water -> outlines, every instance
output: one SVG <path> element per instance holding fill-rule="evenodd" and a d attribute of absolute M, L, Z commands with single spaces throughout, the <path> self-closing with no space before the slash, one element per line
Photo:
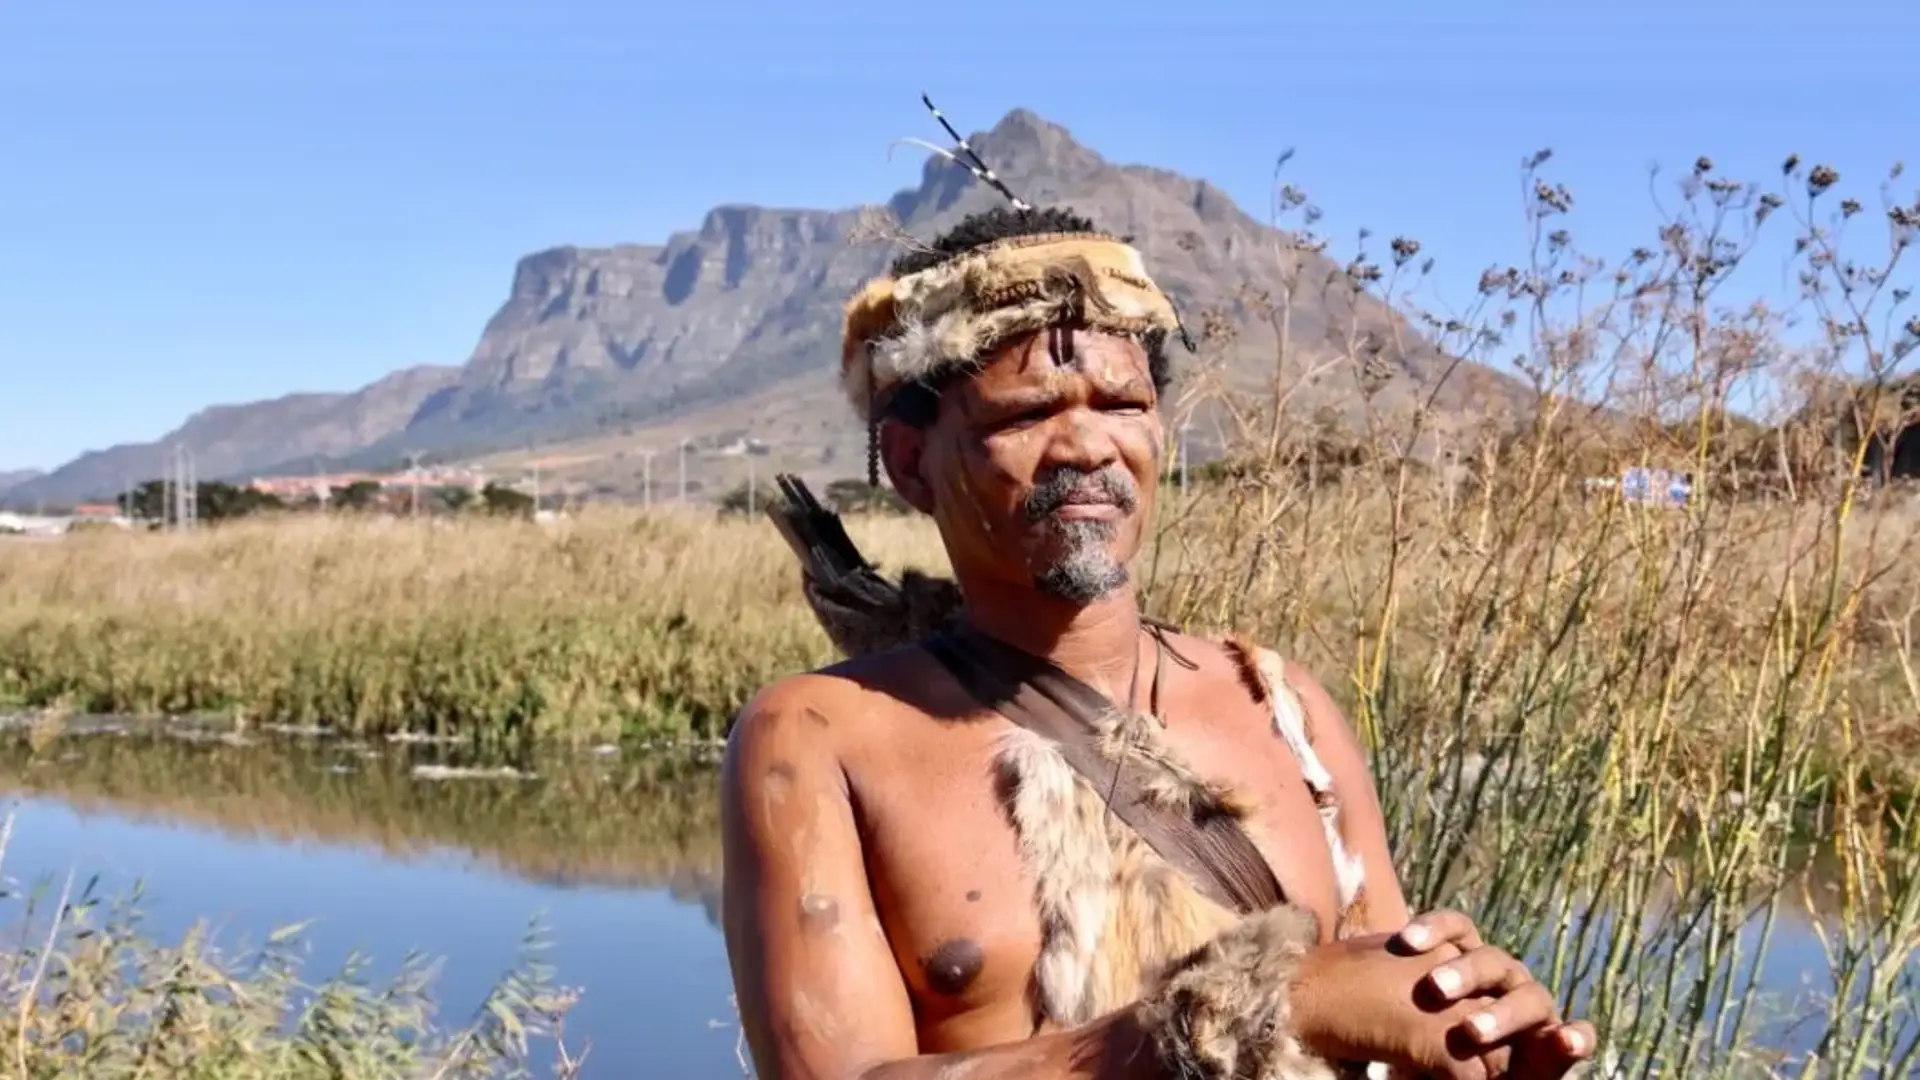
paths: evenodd
<path fill-rule="evenodd" d="M 310 920 L 308 978 L 330 976 L 356 948 L 373 956 L 373 978 L 392 974 L 410 949 L 443 959 L 434 996 L 447 1026 L 464 1022 L 515 960 L 530 919 L 539 915 L 552 945 L 542 955 L 562 983 L 585 991 L 565 1023 L 569 1050 L 591 1049 L 584 1076 L 739 1076 L 726 957 L 718 929 L 719 855 L 711 765 L 589 756 L 518 762 L 538 779 L 416 779 L 415 772 L 464 764 L 435 748 L 272 742 L 243 747 L 133 733 L 68 739 L 35 757 L 19 739 L 0 749 L 0 786 L 15 816 L 3 874 L 16 889 L 46 878 L 53 896 L 69 870 L 100 875 L 103 890 L 120 893 L 144 878 L 144 924 L 150 936 L 171 941 L 202 917 L 229 949 L 256 944 L 275 927 Z"/>
<path fill-rule="evenodd" d="M 444 959 L 435 987 L 443 1024 L 462 1024 L 514 962 L 529 919 L 539 915 L 554 945 L 542 958 L 557 968 L 559 982 L 585 990 L 565 1027 L 570 1050 L 591 1050 L 584 1076 L 739 1076 L 729 974 L 717 920 L 720 874 L 715 775 L 710 761 L 591 751 L 477 763 L 446 747 L 256 736 L 242 744 L 180 728 L 125 727 L 109 723 L 75 729 L 36 748 L 18 734 L 0 733 L 0 790 L 14 811 L 14 826 L 3 869 L 10 885 L 98 873 L 110 894 L 144 880 L 147 931 L 169 941 L 203 917 L 227 947 L 258 943 L 273 928 L 310 919 L 310 979 L 332 974 L 354 949 L 374 956 L 376 978 L 393 972 L 410 949 Z M 1795 996 L 1824 981 L 1825 961 L 1807 924 L 1788 918 L 1776 932 L 1764 979 L 1773 992 Z M 1802 1051 L 1805 1034 L 1782 1041 Z M 481 764 L 506 771 L 470 775 Z"/>

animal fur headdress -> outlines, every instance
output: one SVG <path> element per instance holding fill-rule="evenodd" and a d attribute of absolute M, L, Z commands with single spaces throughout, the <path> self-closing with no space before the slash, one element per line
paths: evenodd
<path fill-rule="evenodd" d="M 1186 334 L 1173 304 L 1148 275 L 1141 254 L 1123 239 L 1107 234 L 1074 232 L 1019 236 L 960 253 L 925 269 L 898 277 L 882 276 L 867 283 L 845 308 L 841 382 L 857 414 L 870 424 L 900 386 L 917 381 L 930 381 L 976 364 L 981 356 L 1009 337 L 1065 322 L 1138 339 L 1153 331 Z M 957 144 L 954 151 L 919 144 L 964 167 L 1007 199 L 1015 211 L 1032 211 L 1032 206 L 1015 196 L 923 94 L 923 101 Z"/>

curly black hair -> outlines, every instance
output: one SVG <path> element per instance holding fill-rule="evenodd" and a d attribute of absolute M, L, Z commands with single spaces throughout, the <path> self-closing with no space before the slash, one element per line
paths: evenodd
<path fill-rule="evenodd" d="M 1101 233 L 1093 221 L 1064 208 L 1020 210 L 1003 205 L 967 216 L 923 249 L 901 255 L 891 266 L 891 275 L 899 277 L 925 270 L 997 241 L 1048 233 Z M 938 380 L 910 382 L 891 395 L 883 407 L 882 416 L 924 430 L 936 418 L 940 389 L 954 376 L 950 374 Z M 1164 331 L 1150 331 L 1143 340 L 1156 395 L 1163 395 L 1171 382 L 1172 369 Z"/>
<path fill-rule="evenodd" d="M 895 260 L 891 267 L 891 276 L 900 277 L 926 270 L 973 250 L 1001 240 L 1050 233 L 1096 233 L 1101 232 L 1091 220 L 1064 208 L 1017 210 L 1007 206 L 996 206 L 991 209 L 968 216 L 925 248 L 908 252 Z"/>

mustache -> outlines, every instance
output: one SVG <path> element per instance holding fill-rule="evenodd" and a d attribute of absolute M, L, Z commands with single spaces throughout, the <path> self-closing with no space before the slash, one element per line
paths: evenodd
<path fill-rule="evenodd" d="M 1023 511 L 1028 521 L 1036 522 L 1069 504 L 1111 504 L 1126 512 L 1132 512 L 1138 506 L 1138 492 L 1132 476 L 1115 465 L 1091 471 L 1062 466 L 1045 470 L 1037 479 L 1035 485 L 1023 501 Z"/>

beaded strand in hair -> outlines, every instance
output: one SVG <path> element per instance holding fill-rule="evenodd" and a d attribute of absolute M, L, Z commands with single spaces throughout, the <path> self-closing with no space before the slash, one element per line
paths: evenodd
<path fill-rule="evenodd" d="M 878 401 L 878 397 L 871 375 L 871 362 L 869 362 L 867 387 L 868 401 L 867 440 L 867 471 L 870 494 L 876 494 L 879 486 L 880 461 Z"/>

